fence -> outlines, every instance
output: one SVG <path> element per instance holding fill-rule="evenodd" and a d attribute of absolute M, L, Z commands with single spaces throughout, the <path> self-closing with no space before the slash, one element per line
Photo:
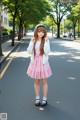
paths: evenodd
<path fill-rule="evenodd" d="M 6 42 L 11 39 L 11 35 L 4 35 L 6 36 L 2 36 L 1 39 L 1 44 L 5 42 Z"/>
<path fill-rule="evenodd" d="M 11 35 L 4 35 L 6 36 L 1 36 L 0 41 L 0 55 L 2 55 L 2 45 L 5 41 L 6 42 L 11 39 Z"/>

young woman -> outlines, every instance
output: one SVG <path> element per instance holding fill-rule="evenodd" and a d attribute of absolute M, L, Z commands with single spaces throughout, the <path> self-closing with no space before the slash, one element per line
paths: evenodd
<path fill-rule="evenodd" d="M 41 105 L 42 106 L 46 106 L 47 104 L 47 99 L 48 87 L 47 80 L 46 78 L 50 77 L 52 74 L 52 72 L 49 64 L 48 57 L 49 59 L 48 54 L 50 51 L 50 45 L 49 41 L 47 37 L 47 32 L 45 26 L 41 24 L 40 24 L 36 26 L 34 32 L 34 38 L 31 40 L 27 49 L 28 53 L 31 54 L 31 59 L 27 72 L 28 76 L 31 76 L 29 77 L 34 78 L 34 83 L 35 99 L 35 105 L 37 106 Z M 43 94 L 43 98 L 41 103 L 40 101 L 40 78 L 42 82 Z"/>

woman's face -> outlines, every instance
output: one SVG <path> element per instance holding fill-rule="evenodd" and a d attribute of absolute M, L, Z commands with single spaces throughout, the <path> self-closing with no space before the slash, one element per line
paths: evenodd
<path fill-rule="evenodd" d="M 44 32 L 42 31 L 38 31 L 37 35 L 38 33 L 38 38 L 42 38 L 44 36 Z"/>

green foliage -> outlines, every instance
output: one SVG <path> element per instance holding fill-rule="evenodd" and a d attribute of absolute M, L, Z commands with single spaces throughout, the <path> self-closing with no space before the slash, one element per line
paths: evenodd
<path fill-rule="evenodd" d="M 79 15 L 76 9 L 76 6 L 73 6 L 71 9 L 70 14 L 67 15 L 67 18 L 73 22 L 73 24 L 76 24 L 77 21 L 79 16 L 77 15 Z"/>
<path fill-rule="evenodd" d="M 3 35 L 8 35 L 9 33 L 7 28 L 3 28 L 3 29 L 2 35 L 5 36 Z"/>
<path fill-rule="evenodd" d="M 60 26 L 62 18 L 68 13 L 68 7 L 69 5 L 61 2 L 61 0 L 50 0 L 53 8 L 53 10 L 50 14 L 50 16 L 54 21 L 57 26 L 57 37 L 60 37 Z"/>
<path fill-rule="evenodd" d="M 24 23 L 27 24 L 37 24 L 46 17 L 46 15 L 50 13 L 51 9 L 51 6 L 49 1 L 47 0 L 39 0 L 41 1 L 35 0 L 2 0 L 6 10 L 7 8 L 9 13 L 13 18 L 15 14 L 16 18 L 16 22 L 19 26 L 20 19 L 24 25 Z"/>
<path fill-rule="evenodd" d="M 7 31 L 3 31 L 2 33 L 3 37 L 4 35 L 8 35 L 9 33 Z"/>
<path fill-rule="evenodd" d="M 12 29 L 13 28 L 5 27 L 7 28 L 3 28 L 2 35 L 9 35 L 11 33 Z"/>
<path fill-rule="evenodd" d="M 73 29 L 73 26 L 71 21 L 67 20 L 66 19 L 65 27 L 68 31 L 69 30 Z"/>
<path fill-rule="evenodd" d="M 56 26 L 52 18 L 48 15 L 47 15 L 45 19 L 40 22 L 40 23 L 45 25 L 48 31 L 52 30 L 52 26 L 55 30 Z"/>
<path fill-rule="evenodd" d="M 74 8 L 73 6 L 72 11 L 74 11 L 74 16 L 78 18 L 79 20 L 80 18 L 80 2 L 78 2 L 78 3 Z"/>

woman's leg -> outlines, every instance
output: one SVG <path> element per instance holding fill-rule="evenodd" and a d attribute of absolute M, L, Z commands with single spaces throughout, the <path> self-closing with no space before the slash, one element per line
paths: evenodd
<path fill-rule="evenodd" d="M 40 104 L 40 99 L 39 95 L 40 91 L 40 80 L 36 79 L 34 81 L 34 89 L 36 98 L 34 99 L 36 99 L 35 104 L 37 106 L 41 105 Z"/>
<path fill-rule="evenodd" d="M 42 78 L 42 82 L 43 92 L 43 96 L 47 98 L 48 88 L 47 80 L 44 78 L 43 80 Z"/>
<path fill-rule="evenodd" d="M 47 99 L 48 87 L 47 80 L 46 79 L 42 79 L 42 83 L 43 91 L 43 99 L 41 105 L 42 106 L 46 106 L 47 104 Z"/>
<path fill-rule="evenodd" d="M 40 80 L 36 79 L 34 79 L 34 87 L 35 95 L 38 96 L 39 96 L 40 90 Z"/>

